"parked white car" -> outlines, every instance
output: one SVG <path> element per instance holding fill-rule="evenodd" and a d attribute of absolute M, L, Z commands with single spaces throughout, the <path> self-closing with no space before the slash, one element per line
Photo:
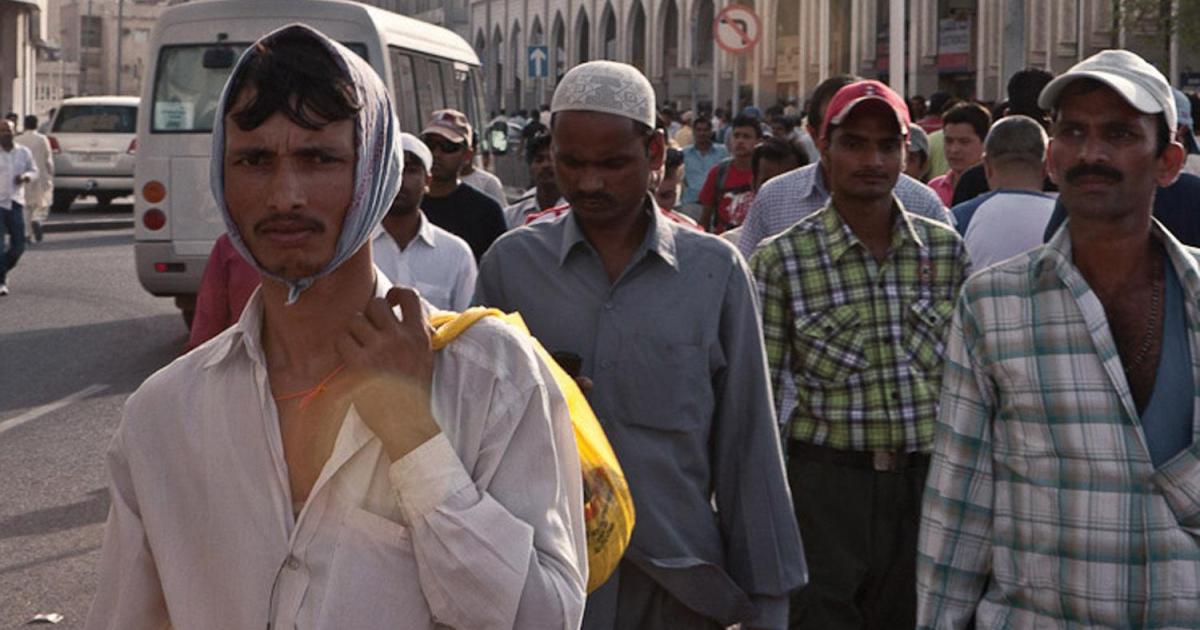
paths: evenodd
<path fill-rule="evenodd" d="M 100 206 L 105 207 L 115 198 L 133 194 L 139 97 L 110 96 L 67 98 L 57 110 L 50 125 L 49 139 L 55 162 L 53 210 L 59 212 L 67 210 L 76 197 L 83 195 L 95 195 Z"/>

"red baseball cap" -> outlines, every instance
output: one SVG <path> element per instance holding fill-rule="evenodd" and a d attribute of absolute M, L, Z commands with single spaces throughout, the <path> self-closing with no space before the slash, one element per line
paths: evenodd
<path fill-rule="evenodd" d="M 819 138 L 823 139 L 827 137 L 829 126 L 841 124 L 854 108 L 862 103 L 872 100 L 882 101 L 894 111 L 902 135 L 907 136 L 910 122 L 907 105 L 903 99 L 888 86 L 876 80 L 861 80 L 842 87 L 832 98 L 825 113 Z"/>

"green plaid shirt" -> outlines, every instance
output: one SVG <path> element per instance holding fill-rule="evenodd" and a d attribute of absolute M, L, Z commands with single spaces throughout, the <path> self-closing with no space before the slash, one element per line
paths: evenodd
<path fill-rule="evenodd" d="M 977 628 L 1195 628 L 1200 626 L 1200 444 L 1196 442 L 1155 470 L 1102 304 L 1073 263 L 1068 231 L 1062 228 L 1047 245 L 984 270 L 966 282 L 948 337 L 945 382 L 923 508 L 918 549 L 918 627 L 961 630 L 974 618 Z M 1163 242 L 1183 288 L 1195 391 L 1193 410 L 1200 408 L 1200 251 L 1182 246 L 1155 221 L 1153 234 Z M 1200 414 L 1194 414 L 1193 435 L 1200 435 Z"/>
<path fill-rule="evenodd" d="M 943 339 L 957 293 L 969 270 L 969 261 L 961 240 L 954 229 L 906 212 L 899 203 L 890 249 L 880 264 L 842 219 L 831 203 L 763 244 L 750 261 L 758 285 L 763 314 L 765 341 L 777 407 L 782 406 L 786 380 L 793 380 L 797 404 L 789 420 L 791 438 L 843 450 L 875 450 L 928 451 L 931 445 L 942 372 Z"/>

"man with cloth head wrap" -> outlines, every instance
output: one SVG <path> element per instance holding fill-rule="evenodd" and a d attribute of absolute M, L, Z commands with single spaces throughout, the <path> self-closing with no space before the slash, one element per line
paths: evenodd
<path fill-rule="evenodd" d="M 582 376 L 593 383 L 588 397 L 625 471 L 638 516 L 630 545 L 615 575 L 589 597 L 583 628 L 590 630 L 723 628 L 739 622 L 745 628 L 786 628 L 787 595 L 805 582 L 806 571 L 785 478 L 768 385 L 765 357 L 748 269 L 736 250 L 723 240 L 682 225 L 663 215 L 648 190 L 651 173 L 664 163 L 665 139 L 655 128 L 655 96 L 649 81 L 631 65 L 598 60 L 575 67 L 561 79 L 552 101 L 552 150 L 558 184 L 571 209 L 551 220 L 512 231 L 498 239 L 482 260 L 475 301 L 521 313 L 532 331 L 550 351 L 582 357 Z"/>
<path fill-rule="evenodd" d="M 422 300 L 412 289 L 396 288 L 373 266 L 369 239 L 396 196 L 401 170 L 400 132 L 385 86 L 359 56 L 303 25 L 292 25 L 271 33 L 245 51 L 226 85 L 213 135 L 212 189 L 234 245 L 265 279 L 237 324 L 151 377 L 130 399 L 108 455 L 112 497 L 97 593 L 86 627 L 93 629 L 326 628 L 576 628 L 582 615 L 586 555 L 578 456 L 564 400 L 528 343 L 500 324 L 484 319 L 434 355 Z"/>

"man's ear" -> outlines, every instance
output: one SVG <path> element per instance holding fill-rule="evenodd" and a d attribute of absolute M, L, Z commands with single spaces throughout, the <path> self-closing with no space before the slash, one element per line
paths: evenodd
<path fill-rule="evenodd" d="M 1172 141 L 1167 145 L 1162 154 L 1157 158 L 1158 172 L 1156 179 L 1160 187 L 1165 187 L 1175 183 L 1187 157 L 1186 150 L 1178 141 Z"/>
<path fill-rule="evenodd" d="M 648 149 L 650 161 L 650 170 L 661 170 L 665 163 L 666 145 L 665 135 L 660 131 L 656 129 L 652 133 L 649 142 Z"/>
<path fill-rule="evenodd" d="M 1045 158 L 1045 163 L 1046 171 L 1052 183 L 1060 187 L 1062 183 L 1058 177 L 1052 166 L 1053 162 L 1053 153 L 1055 149 L 1055 139 L 1051 136 L 1047 143 Z"/>

